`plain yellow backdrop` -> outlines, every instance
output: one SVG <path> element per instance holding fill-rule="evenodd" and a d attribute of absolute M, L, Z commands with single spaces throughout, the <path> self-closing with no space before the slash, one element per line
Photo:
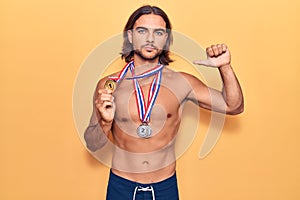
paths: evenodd
<path fill-rule="evenodd" d="M 125 23 L 132 12 L 143 4 L 157 5 L 164 9 L 170 17 L 174 29 L 192 38 L 204 47 L 217 43 L 226 43 L 231 50 L 233 67 L 241 83 L 245 98 L 245 112 L 239 116 L 227 117 L 221 137 L 213 151 L 204 159 L 198 159 L 199 148 L 203 140 L 203 134 L 198 134 L 192 145 L 178 161 L 177 172 L 181 199 L 232 200 L 296 200 L 300 199 L 300 134 L 300 122 L 298 117 L 300 97 L 299 81 L 300 69 L 299 53 L 300 39 L 300 2 L 296 0 L 250 0 L 205 1 L 187 0 L 183 1 L 159 0 L 102 1 L 98 0 L 84 1 L 74 0 L 48 1 L 30 0 L 26 1 L 2 0 L 0 4 L 0 164 L 0 200 L 84 200 L 104 200 L 109 169 L 90 156 L 81 142 L 75 127 L 72 110 L 72 95 L 74 83 L 82 62 L 97 45 L 114 35 L 121 33 Z M 199 125 L 205 130 L 209 121 L 205 118 Z"/>

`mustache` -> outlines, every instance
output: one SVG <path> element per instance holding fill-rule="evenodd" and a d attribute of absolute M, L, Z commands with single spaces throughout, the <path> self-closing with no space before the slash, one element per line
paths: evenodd
<path fill-rule="evenodd" d="M 155 45 L 151 44 L 144 44 L 146 45 L 142 45 L 142 48 L 146 47 L 150 47 L 156 49 L 158 49 Z"/>

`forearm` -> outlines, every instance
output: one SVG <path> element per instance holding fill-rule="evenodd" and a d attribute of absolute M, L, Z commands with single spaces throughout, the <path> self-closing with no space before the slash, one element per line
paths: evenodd
<path fill-rule="evenodd" d="M 219 69 L 223 82 L 223 88 L 222 93 L 226 106 L 226 113 L 234 115 L 243 112 L 244 106 L 242 90 L 237 78 L 230 64 L 229 64 L 219 67 Z"/>
<path fill-rule="evenodd" d="M 106 143 L 108 139 L 107 137 L 109 133 L 111 130 L 112 123 L 107 123 L 102 121 L 97 114 L 95 110 L 94 109 L 89 125 L 85 131 L 84 136 L 87 146 L 88 149 L 94 152 L 103 147 Z"/>

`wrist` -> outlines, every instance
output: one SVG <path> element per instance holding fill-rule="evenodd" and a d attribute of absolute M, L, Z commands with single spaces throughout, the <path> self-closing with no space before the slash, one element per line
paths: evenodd
<path fill-rule="evenodd" d="M 227 64 L 221 65 L 219 68 L 219 70 L 223 71 L 226 70 L 232 70 L 231 64 L 229 63 Z"/>
<path fill-rule="evenodd" d="M 100 126 L 111 126 L 112 125 L 112 121 L 106 121 L 101 119 L 97 122 L 99 122 Z"/>
<path fill-rule="evenodd" d="M 104 133 L 106 133 L 110 132 L 112 125 L 113 121 L 108 122 L 100 119 L 99 122 L 99 124 L 102 129 Z"/>

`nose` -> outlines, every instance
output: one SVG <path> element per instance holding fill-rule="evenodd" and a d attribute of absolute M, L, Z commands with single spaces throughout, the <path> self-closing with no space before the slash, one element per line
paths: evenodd
<path fill-rule="evenodd" d="M 152 43 L 154 42 L 154 34 L 151 32 L 150 31 L 147 35 L 147 42 Z"/>

